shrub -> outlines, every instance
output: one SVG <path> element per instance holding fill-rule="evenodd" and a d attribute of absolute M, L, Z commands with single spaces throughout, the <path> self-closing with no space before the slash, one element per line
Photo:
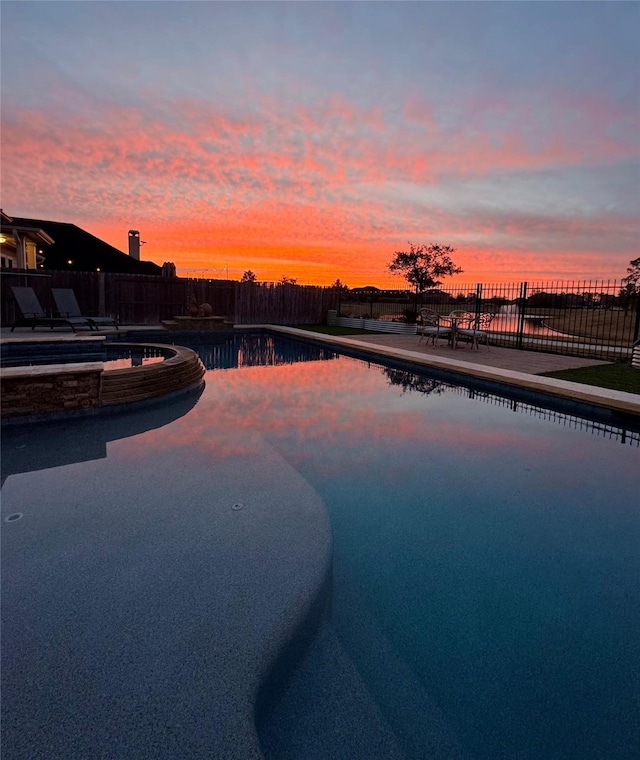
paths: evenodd
<path fill-rule="evenodd" d="M 403 310 L 403 317 L 402 322 L 409 324 L 415 324 L 417 321 L 418 312 L 413 308 L 410 307 Z"/>

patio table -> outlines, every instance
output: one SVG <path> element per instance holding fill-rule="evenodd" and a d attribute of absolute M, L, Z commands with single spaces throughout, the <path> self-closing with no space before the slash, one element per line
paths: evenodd
<path fill-rule="evenodd" d="M 451 330 L 448 341 L 448 345 L 455 349 L 457 348 L 457 329 L 459 323 L 465 321 L 464 317 L 460 315 L 448 315 L 440 317 L 440 320 L 446 323 L 450 326 Z"/>

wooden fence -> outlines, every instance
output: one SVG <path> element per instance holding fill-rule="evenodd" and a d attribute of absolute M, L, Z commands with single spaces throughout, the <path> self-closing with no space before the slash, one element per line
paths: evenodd
<path fill-rule="evenodd" d="M 302 286 L 279 283 L 237 283 L 235 306 L 235 323 L 240 324 L 262 323 L 281 324 L 318 324 L 326 322 L 328 310 L 337 308 L 337 289 L 315 286 Z"/>
<path fill-rule="evenodd" d="M 55 315 L 55 306 L 51 293 L 51 288 L 73 288 L 83 314 L 114 317 L 121 325 L 158 324 L 175 316 L 185 316 L 188 312 L 188 303 L 193 296 L 198 303 L 210 303 L 214 315 L 222 316 L 236 324 L 312 324 L 325 323 L 328 309 L 335 309 L 337 304 L 337 290 L 332 288 L 275 283 L 241 283 L 236 281 L 177 278 L 126 274 L 63 271 L 2 270 L 0 277 L 1 304 L 0 315 L 2 326 L 13 326 L 16 316 L 16 305 L 10 286 L 27 286 L 33 288 L 43 308 L 48 315 Z"/>

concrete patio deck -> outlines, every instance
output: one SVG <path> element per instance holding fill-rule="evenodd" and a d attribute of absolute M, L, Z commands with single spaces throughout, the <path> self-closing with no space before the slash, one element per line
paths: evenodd
<path fill-rule="evenodd" d="M 419 336 L 386 334 L 385 335 L 355 336 L 350 339 L 392 348 L 415 352 L 440 359 L 467 362 L 484 366 L 533 374 L 590 366 L 607 364 L 608 362 L 585 358 L 499 347 L 491 347 L 489 351 L 484 345 L 479 350 L 471 349 L 468 345 L 460 344 L 455 350 L 441 341 L 434 346 L 425 340 L 420 342 Z"/>

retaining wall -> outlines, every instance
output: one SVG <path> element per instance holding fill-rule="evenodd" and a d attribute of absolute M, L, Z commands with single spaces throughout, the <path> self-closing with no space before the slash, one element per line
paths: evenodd
<path fill-rule="evenodd" d="M 329 326 L 339 326 L 388 333 L 417 335 L 417 329 L 416 324 L 409 324 L 385 320 L 378 320 L 361 318 L 343 317 L 338 317 L 336 311 L 329 311 L 327 322 Z"/>

